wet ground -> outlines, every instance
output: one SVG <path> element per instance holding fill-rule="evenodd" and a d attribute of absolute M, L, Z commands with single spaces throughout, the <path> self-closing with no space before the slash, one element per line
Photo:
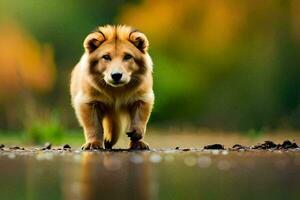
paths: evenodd
<path fill-rule="evenodd" d="M 299 199 L 300 177 L 300 148 L 286 142 L 289 148 L 284 148 L 283 143 L 267 142 L 251 146 L 238 145 L 227 148 L 220 144 L 212 144 L 202 148 L 186 148 L 180 147 L 163 149 L 163 148 L 140 152 L 117 149 L 113 151 L 82 151 L 78 149 L 74 149 L 69 146 L 53 147 L 48 144 L 41 148 L 25 148 L 17 146 L 3 147 L 0 151 L 0 199 L 97 199 L 206 199 Z"/>

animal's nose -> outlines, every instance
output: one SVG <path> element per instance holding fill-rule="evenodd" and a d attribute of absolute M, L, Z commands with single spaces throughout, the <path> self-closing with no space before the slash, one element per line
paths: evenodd
<path fill-rule="evenodd" d="M 113 81 L 117 82 L 120 81 L 122 77 L 122 73 L 112 73 L 111 76 L 113 80 Z"/>

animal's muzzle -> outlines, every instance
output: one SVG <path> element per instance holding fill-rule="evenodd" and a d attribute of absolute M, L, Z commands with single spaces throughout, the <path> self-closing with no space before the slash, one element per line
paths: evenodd
<path fill-rule="evenodd" d="M 111 77 L 114 82 L 119 82 L 120 81 L 122 77 L 122 73 L 113 73 L 112 72 Z"/>

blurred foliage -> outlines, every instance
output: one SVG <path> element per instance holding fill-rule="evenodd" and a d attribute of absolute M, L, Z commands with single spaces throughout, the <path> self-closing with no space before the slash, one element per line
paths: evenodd
<path fill-rule="evenodd" d="M 19 93 L 26 92 L 27 89 L 31 89 L 36 92 L 42 92 L 49 91 L 54 84 L 55 74 L 55 66 L 53 58 L 53 51 L 51 47 L 46 45 L 41 45 L 27 33 L 17 25 L 9 21 L 1 24 L 0 35 L 0 65 L 3 66 L 0 71 L 0 101 L 4 101 L 8 100 L 10 96 L 15 96 Z"/>
<path fill-rule="evenodd" d="M 122 13 L 118 19 L 124 23 L 134 25 L 147 33 L 152 45 L 152 53 L 155 65 L 155 88 L 157 101 L 154 119 L 161 121 L 187 121 L 204 126 L 232 129 L 267 128 L 276 128 L 281 126 L 287 128 L 299 128 L 300 110 L 299 104 L 300 86 L 300 79 L 298 78 L 300 71 L 299 60 L 300 46 L 300 2 L 296 0 L 292 1 L 269 0 L 263 1 L 234 1 L 202 1 L 192 0 L 175 2 L 171 0 L 161 1 L 146 0 L 141 5 L 124 7 Z"/>
<path fill-rule="evenodd" d="M 190 0 L 184 1 L 160 0 L 129 1 L 119 0 L 85 1 L 57 0 L 49 1 L 23 0 L 7 1 L 0 1 L 0 96 L 0 129 L 19 129 L 24 127 L 26 119 L 35 120 L 34 113 L 52 113 L 48 110 L 58 110 L 64 127 L 69 128 L 78 127 L 74 113 L 70 105 L 68 88 L 70 71 L 83 53 L 82 43 L 85 36 L 98 25 L 110 23 L 119 23 L 131 25 L 146 33 L 150 41 L 150 50 L 154 63 L 154 71 L 156 102 L 151 120 L 151 124 L 180 126 L 193 125 L 219 129 L 242 130 L 252 130 L 257 131 L 276 128 L 300 128 L 300 81 L 298 77 L 300 73 L 300 0 L 264 0 L 228 1 Z"/>
<path fill-rule="evenodd" d="M 25 125 L 26 129 L 25 128 L 24 138 L 25 142 L 32 144 L 44 144 L 45 142 L 49 142 L 60 143 L 62 139 L 64 134 L 64 130 L 61 124 L 61 121 L 58 114 L 58 113 L 53 112 L 48 118 L 44 119 L 39 119 L 31 120 Z"/>

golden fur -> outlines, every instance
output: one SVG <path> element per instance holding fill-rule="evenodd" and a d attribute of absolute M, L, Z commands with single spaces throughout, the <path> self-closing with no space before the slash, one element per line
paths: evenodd
<path fill-rule="evenodd" d="M 109 25 L 98 27 L 96 31 L 88 35 L 84 41 L 85 52 L 78 63 L 73 70 L 71 78 L 71 85 L 70 87 L 72 102 L 77 117 L 84 131 L 85 139 L 85 144 L 81 147 L 84 149 L 96 149 L 103 148 L 103 141 L 105 148 L 110 149 L 117 142 L 119 134 L 127 132 L 131 140 L 130 145 L 130 149 L 149 149 L 148 145 L 143 140 L 150 115 L 154 101 L 154 96 L 152 88 L 152 62 L 148 52 L 148 40 L 144 34 L 128 26 L 114 26 Z M 122 74 L 121 79 L 116 82 L 113 78 L 113 74 Z"/>

